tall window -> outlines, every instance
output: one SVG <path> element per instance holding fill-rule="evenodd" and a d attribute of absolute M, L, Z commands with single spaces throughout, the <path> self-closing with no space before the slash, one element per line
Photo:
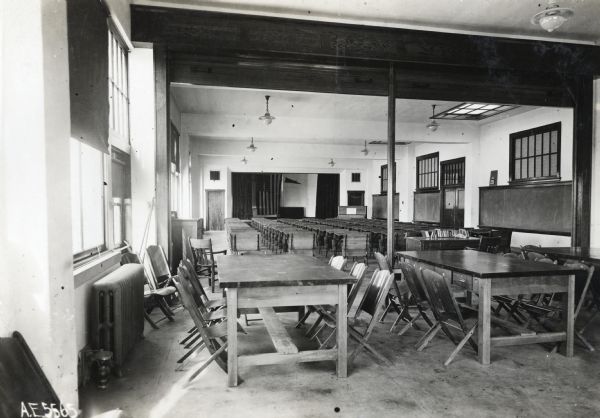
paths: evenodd
<path fill-rule="evenodd" d="M 113 247 L 119 247 L 126 241 L 131 242 L 131 177 L 130 160 L 129 155 L 112 146 L 111 155 L 111 167 L 112 197 Z"/>
<path fill-rule="evenodd" d="M 110 115 L 110 136 L 112 144 L 129 145 L 129 108 L 128 85 L 128 73 L 127 48 L 118 36 L 111 30 L 109 30 L 109 93 Z"/>
<path fill-rule="evenodd" d="M 179 133 L 174 124 L 172 122 L 169 129 L 171 129 L 170 136 L 171 141 L 170 162 L 170 176 L 171 182 L 170 186 L 171 206 L 171 212 L 179 212 L 180 186 L 180 162 Z"/>
<path fill-rule="evenodd" d="M 560 179 L 560 156 L 561 122 L 555 123 L 519 132 L 510 135 L 510 181 L 518 182 L 551 179 Z"/>
<path fill-rule="evenodd" d="M 381 166 L 380 182 L 380 187 L 381 193 L 382 195 L 387 194 L 388 188 L 388 179 L 389 173 L 388 166 L 387 164 Z M 395 186 L 396 181 L 395 176 L 393 180 Z M 396 163 L 394 163 L 394 172 L 396 167 Z"/>
<path fill-rule="evenodd" d="M 71 143 L 71 198 L 73 251 L 76 261 L 98 253 L 106 249 L 104 222 L 104 181 L 103 154 L 95 149 L 72 138 Z"/>
<path fill-rule="evenodd" d="M 416 174 L 417 182 L 416 187 L 417 191 L 437 190 L 439 186 L 439 153 L 437 152 L 417 157 L 416 160 Z"/>

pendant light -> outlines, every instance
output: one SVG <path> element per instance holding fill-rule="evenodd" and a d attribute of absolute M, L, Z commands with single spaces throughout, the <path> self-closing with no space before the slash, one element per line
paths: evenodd
<path fill-rule="evenodd" d="M 241 161 L 245 166 L 248 162 L 248 161 L 245 156 L 241 159 Z"/>
<path fill-rule="evenodd" d="M 270 114 L 269 109 L 269 101 L 270 97 L 271 96 L 267 95 L 265 96 L 266 102 L 266 110 L 265 114 L 259 117 L 259 120 L 263 121 L 266 125 L 270 125 L 275 118 L 275 117 Z"/>
<path fill-rule="evenodd" d="M 537 13 L 531 18 L 531 23 L 540 25 L 544 29 L 549 32 L 552 32 L 560 27 L 563 23 L 574 15 L 574 11 L 569 8 L 559 6 L 556 0 L 549 0 L 548 5 L 545 10 Z"/>
<path fill-rule="evenodd" d="M 333 159 L 331 158 L 329 162 L 328 163 L 332 168 L 334 167 L 336 163 L 335 163 Z"/>
<path fill-rule="evenodd" d="M 432 106 L 432 117 L 429 119 L 433 120 L 428 124 L 427 123 L 426 128 L 433 132 L 437 131 L 440 125 L 435 121 L 434 117 L 435 113 L 435 109 L 436 105 L 434 103 Z"/>
<path fill-rule="evenodd" d="M 365 156 L 368 155 L 369 151 L 367 147 L 367 141 L 365 140 L 364 150 L 363 148 L 361 151 Z"/>
<path fill-rule="evenodd" d="M 254 145 L 253 140 L 253 136 L 251 139 L 251 144 L 246 148 L 252 152 L 255 152 L 257 149 L 258 148 Z"/>

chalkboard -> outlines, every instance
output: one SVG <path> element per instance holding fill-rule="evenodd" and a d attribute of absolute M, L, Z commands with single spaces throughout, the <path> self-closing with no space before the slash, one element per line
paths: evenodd
<path fill-rule="evenodd" d="M 479 225 L 487 227 L 506 228 L 518 231 L 546 233 L 556 235 L 570 235 L 572 222 L 572 182 L 558 182 L 549 184 L 514 186 L 480 187 Z"/>
<path fill-rule="evenodd" d="M 373 202 L 372 211 L 372 219 L 387 219 L 387 195 L 372 195 Z M 394 219 L 398 220 L 399 212 L 399 194 L 395 194 L 393 197 L 394 213 Z"/>
<path fill-rule="evenodd" d="M 441 196 L 440 192 L 432 192 L 420 193 L 414 192 L 414 214 L 413 218 L 415 222 L 440 222 L 440 208 Z"/>

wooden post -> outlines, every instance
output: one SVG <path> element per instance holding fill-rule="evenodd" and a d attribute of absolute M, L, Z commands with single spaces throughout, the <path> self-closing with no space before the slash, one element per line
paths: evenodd
<path fill-rule="evenodd" d="M 156 157 L 155 163 L 156 177 L 156 204 L 157 242 L 171 259 L 170 232 L 170 164 L 169 141 L 169 91 L 167 71 L 167 53 L 164 45 L 154 45 L 155 95 Z"/>
<path fill-rule="evenodd" d="M 388 261 L 393 267 L 394 245 L 394 213 L 395 173 L 394 165 L 395 161 L 395 71 L 393 63 L 390 63 L 388 86 L 388 122 L 387 155 L 388 176 L 387 183 L 387 253 Z"/>
<path fill-rule="evenodd" d="M 575 81 L 574 92 L 575 99 L 574 110 L 573 139 L 573 196 L 572 200 L 573 210 L 572 237 L 571 245 L 576 246 L 588 247 L 590 243 L 591 199 L 592 164 L 593 124 L 593 79 L 589 76 L 578 76 Z"/>

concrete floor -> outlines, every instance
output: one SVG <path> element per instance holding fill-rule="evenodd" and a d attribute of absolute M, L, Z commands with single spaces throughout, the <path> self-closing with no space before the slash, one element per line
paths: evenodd
<path fill-rule="evenodd" d="M 363 350 L 350 369 L 348 379 L 337 379 L 333 362 L 253 367 L 239 370 L 243 382 L 236 388 L 227 388 L 225 373 L 214 363 L 187 386 L 185 378 L 209 356 L 205 349 L 185 364 L 182 370 L 176 370 L 176 360 L 186 352 L 179 343 L 193 323 L 185 311 L 178 310 L 175 323 L 161 322 L 159 330 L 146 329 L 144 340 L 140 342 L 124 368 L 123 378 L 111 378 L 108 389 L 100 391 L 91 383 L 80 391 L 80 406 L 86 417 L 120 407 L 134 417 L 366 417 L 399 416 L 432 417 L 444 416 L 499 417 L 600 417 L 600 365 L 598 352 L 591 353 L 576 345 L 575 358 L 568 359 L 559 354 L 551 354 L 546 346 L 534 345 L 492 349 L 492 364 L 486 367 L 479 364 L 472 349 L 466 346 L 448 368 L 442 364 L 455 346 L 440 333 L 423 352 L 415 352 L 414 345 L 421 335 L 421 331 L 411 330 L 401 337 L 387 332 L 396 316 L 391 313 L 383 324 L 379 324 L 371 338 L 373 345 L 394 364 L 390 367 L 379 363 Z M 266 352 L 275 350 L 261 321 L 254 321 L 247 327 L 248 335 L 239 335 L 240 352 Z M 294 329 L 296 314 L 280 314 L 281 319 L 300 349 L 314 348 L 314 344 L 304 338 L 304 329 Z M 590 342 L 600 347 L 599 320 L 590 329 Z M 218 247 L 223 244 L 222 234 L 212 234 Z M 349 350 L 356 346 L 351 341 Z"/>

